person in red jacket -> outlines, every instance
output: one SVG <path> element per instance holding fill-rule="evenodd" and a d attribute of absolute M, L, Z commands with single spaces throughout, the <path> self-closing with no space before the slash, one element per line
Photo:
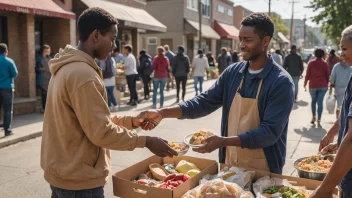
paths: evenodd
<path fill-rule="evenodd" d="M 160 83 L 160 108 L 162 108 L 164 103 L 164 90 L 166 83 L 168 79 L 169 67 L 170 66 L 169 59 L 165 56 L 164 52 L 165 52 L 164 48 L 160 45 L 157 49 L 157 54 L 154 59 L 152 65 L 154 73 L 153 86 L 153 108 L 156 108 L 157 92 Z"/>
<path fill-rule="evenodd" d="M 318 104 L 318 124 L 320 127 L 321 118 L 323 110 L 323 101 L 326 93 L 328 89 L 329 75 L 330 74 L 329 67 L 326 61 L 323 60 L 324 54 L 324 50 L 320 49 L 316 49 L 314 53 L 316 58 L 309 62 L 307 70 L 305 79 L 304 86 L 306 89 L 307 82 L 310 81 L 309 86 L 309 90 L 312 100 L 311 106 L 313 117 L 311 123 L 314 124 L 316 120 L 316 107 Z"/>

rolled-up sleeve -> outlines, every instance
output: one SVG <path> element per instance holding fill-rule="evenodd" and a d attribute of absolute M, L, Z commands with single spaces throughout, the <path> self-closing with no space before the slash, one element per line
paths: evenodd
<path fill-rule="evenodd" d="M 269 100 L 266 107 L 264 111 L 263 119 L 260 125 L 260 127 L 240 135 L 239 136 L 241 143 L 242 148 L 256 149 L 269 147 L 276 143 L 282 134 L 287 123 L 288 122 L 290 113 L 292 109 L 294 98 L 294 85 L 290 82 L 281 83 L 270 93 Z"/>
<path fill-rule="evenodd" d="M 224 89 L 224 87 L 228 70 L 225 70 L 223 73 L 211 87 L 204 93 L 194 98 L 193 99 L 180 104 L 178 105 L 181 107 L 183 115 L 180 119 L 194 119 L 206 116 L 213 112 L 219 108 L 223 105 Z"/>

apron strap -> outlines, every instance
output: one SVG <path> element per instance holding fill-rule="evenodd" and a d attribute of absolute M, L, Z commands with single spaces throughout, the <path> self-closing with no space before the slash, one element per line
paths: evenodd
<path fill-rule="evenodd" d="M 262 86 L 263 79 L 262 78 L 259 84 L 256 96 L 256 98 L 257 100 Z"/>
<path fill-rule="evenodd" d="M 241 89 L 243 82 L 243 78 L 242 78 L 240 83 L 236 91 L 237 92 Z"/>

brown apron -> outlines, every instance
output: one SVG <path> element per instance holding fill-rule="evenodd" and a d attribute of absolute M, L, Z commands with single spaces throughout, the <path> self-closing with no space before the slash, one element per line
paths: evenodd
<path fill-rule="evenodd" d="M 260 120 L 258 108 L 258 98 L 262 85 L 263 79 L 261 79 L 255 99 L 251 98 L 244 98 L 240 95 L 238 91 L 242 86 L 243 78 L 237 90 L 234 98 L 229 112 L 228 123 L 228 137 L 233 136 L 237 136 L 259 127 L 260 125 Z M 232 165 L 245 167 L 249 167 L 257 169 L 266 171 L 270 171 L 263 149 L 249 149 L 238 147 L 226 147 L 226 158 L 225 163 L 228 165 Z"/>

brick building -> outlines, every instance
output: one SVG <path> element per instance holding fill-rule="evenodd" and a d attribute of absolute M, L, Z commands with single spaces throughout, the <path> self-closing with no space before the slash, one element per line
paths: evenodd
<path fill-rule="evenodd" d="M 35 72 L 35 59 L 36 53 L 44 43 L 51 46 L 53 54 L 67 44 L 76 44 L 75 31 L 76 33 L 75 14 L 70 11 L 72 4 L 71 0 L 52 1 L 50 0 L 0 0 L 0 42 L 6 43 L 9 48 L 9 57 L 15 61 L 19 74 L 15 81 L 15 88 L 14 111 L 14 115 L 35 112 L 37 99 L 36 95 Z"/>

